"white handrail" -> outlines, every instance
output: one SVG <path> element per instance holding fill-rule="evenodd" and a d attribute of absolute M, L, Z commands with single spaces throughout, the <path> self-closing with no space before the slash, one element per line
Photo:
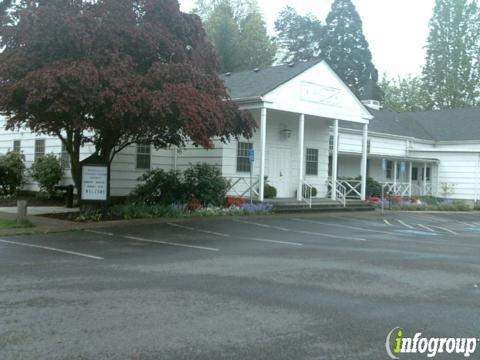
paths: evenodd
<path fill-rule="evenodd" d="M 327 188 L 328 186 L 332 189 L 328 192 L 331 196 L 331 193 L 334 189 L 336 196 L 337 200 L 340 201 L 344 208 L 345 206 L 346 208 L 347 198 L 347 188 L 339 181 L 338 180 L 335 187 L 331 178 L 330 177 L 327 181 Z"/>
<path fill-rule="evenodd" d="M 302 187 L 302 200 L 308 204 L 310 208 L 312 208 L 313 188 L 314 188 L 313 185 L 310 184 L 306 182 L 303 182 Z"/>

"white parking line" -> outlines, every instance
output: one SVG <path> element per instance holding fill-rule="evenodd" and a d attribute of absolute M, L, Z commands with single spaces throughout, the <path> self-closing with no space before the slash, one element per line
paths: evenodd
<path fill-rule="evenodd" d="M 199 232 L 211 235 L 219 236 L 220 237 L 230 238 L 231 236 L 228 234 L 221 233 L 205 230 L 191 227 L 178 224 L 174 223 L 166 223 L 166 225 L 183 229 L 193 231 Z"/>
<path fill-rule="evenodd" d="M 392 225 L 388 220 L 384 219 L 383 218 L 384 223 L 390 226 L 392 226 Z"/>
<path fill-rule="evenodd" d="M 254 241 L 270 243 L 277 244 L 287 245 L 296 246 L 300 246 L 298 247 L 305 246 L 301 243 L 291 242 L 283 241 L 268 239 L 259 238 L 245 237 L 235 236 L 235 238 L 250 241 Z"/>
<path fill-rule="evenodd" d="M 93 233 L 93 234 L 109 236 L 111 237 L 115 235 L 112 233 L 100 231 L 90 230 L 83 230 L 88 233 Z"/>
<path fill-rule="evenodd" d="M 0 242 L 8 244 L 21 246 L 46 250 L 71 255 L 83 257 L 96 260 L 103 260 L 103 258 L 87 254 L 76 252 L 61 249 L 50 247 L 31 244 L 27 243 L 10 241 L 6 240 L 0 239 Z"/>
<path fill-rule="evenodd" d="M 344 228 L 364 231 L 377 233 L 384 234 L 392 235 L 395 233 L 385 231 L 370 229 L 353 226 L 346 225 L 340 224 L 328 223 L 314 220 L 310 220 L 297 218 L 291 218 L 291 220 L 315 224 L 325 225 L 330 226 Z"/>
<path fill-rule="evenodd" d="M 436 231 L 431 228 L 422 224 L 417 224 L 418 226 L 429 231 L 434 233 Z"/>
<path fill-rule="evenodd" d="M 143 242 L 150 243 L 172 246 L 189 248 L 217 252 L 221 250 L 218 250 L 220 249 L 207 247 L 190 245 L 172 242 L 171 242 L 156 240 L 147 239 L 134 236 L 121 236 L 127 239 Z"/>
<path fill-rule="evenodd" d="M 191 231 L 196 232 L 200 232 L 221 237 L 226 238 L 233 238 L 251 241 L 254 241 L 270 243 L 286 245 L 299 246 L 303 246 L 302 243 L 293 242 L 289 242 L 276 240 L 259 238 L 230 235 L 229 234 L 210 231 L 192 227 L 188 226 L 181 225 L 173 223 L 166 223 L 169 225 Z"/>
<path fill-rule="evenodd" d="M 325 233 L 313 232 L 306 231 L 300 230 L 295 230 L 281 227 L 273 226 L 268 225 L 254 222 L 246 221 L 232 220 L 234 221 L 243 223 L 251 225 L 253 225 L 275 229 L 287 232 L 292 232 L 301 234 L 317 236 L 329 238 L 348 240 L 355 241 L 367 241 L 367 239 L 355 237 L 350 237 L 334 235 Z"/>
<path fill-rule="evenodd" d="M 398 222 L 402 225 L 410 229 L 414 229 L 414 227 L 408 224 L 407 224 L 401 220 L 397 219 Z"/>
<path fill-rule="evenodd" d="M 238 220 L 233 220 L 233 221 L 246 224 L 259 226 L 260 227 L 268 228 L 283 231 L 290 231 L 289 229 L 282 227 L 269 225 L 267 224 L 260 223 L 248 221 L 244 221 L 240 220 L 236 219 Z"/>
<path fill-rule="evenodd" d="M 433 228 L 439 229 L 445 231 L 454 235 L 458 235 L 459 234 L 447 228 L 443 227 L 441 227 L 437 226 L 429 225 Z"/>

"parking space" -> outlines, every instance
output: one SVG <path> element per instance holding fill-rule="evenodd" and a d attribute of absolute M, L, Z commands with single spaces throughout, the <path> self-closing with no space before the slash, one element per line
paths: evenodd
<path fill-rule="evenodd" d="M 61 234 L 0 239 L 0 359 L 44 358 L 239 359 L 251 358 L 260 359 L 385 359 L 385 335 L 396 326 L 446 337 L 480 336 L 477 328 L 480 318 L 477 310 L 480 293 L 480 216 L 475 213 L 436 214 L 388 213 L 353 213 L 349 214 L 322 214 L 192 220 L 174 220 L 153 225 L 122 226 Z"/>

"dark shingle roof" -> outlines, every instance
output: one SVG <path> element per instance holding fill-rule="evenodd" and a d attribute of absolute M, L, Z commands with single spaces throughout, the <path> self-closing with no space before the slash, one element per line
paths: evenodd
<path fill-rule="evenodd" d="M 449 110 L 422 112 L 413 112 L 409 114 L 430 133 L 435 140 L 440 141 L 480 140 L 480 108 L 470 107 L 472 108 L 464 108 Z"/>
<path fill-rule="evenodd" d="M 424 140 L 443 141 L 453 141 L 480 140 L 480 108 L 463 108 L 457 109 L 436 111 L 414 112 L 398 113 L 390 110 L 370 111 L 374 117 L 370 122 L 369 131 L 380 133 L 411 137 Z M 343 126 L 348 128 L 361 129 L 361 126 L 353 123 L 345 123 Z"/>
<path fill-rule="evenodd" d="M 307 70 L 316 64 L 321 60 L 296 63 L 292 65 L 284 65 L 265 68 L 258 71 L 251 70 L 221 75 L 221 79 L 225 82 L 225 85 L 229 91 L 231 98 L 236 100 L 241 99 L 257 98 L 263 96 L 283 84 Z"/>

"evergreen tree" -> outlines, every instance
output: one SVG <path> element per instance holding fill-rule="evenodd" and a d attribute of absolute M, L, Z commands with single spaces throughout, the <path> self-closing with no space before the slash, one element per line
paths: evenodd
<path fill-rule="evenodd" d="M 287 6 L 281 12 L 275 23 L 275 27 L 277 34 L 276 41 L 280 49 L 280 60 L 285 63 L 304 61 L 308 61 L 317 58 L 320 53 L 320 41 L 322 37 L 322 33 L 323 29 L 322 24 L 318 19 L 311 14 L 305 16 L 299 15 L 294 8 Z"/>
<path fill-rule="evenodd" d="M 384 96 L 384 106 L 389 109 L 399 112 L 422 111 L 428 108 L 427 96 L 424 90 L 421 78 L 408 76 L 404 78 L 398 77 L 399 78 L 389 79 L 385 75 L 379 85 L 383 92 Z"/>
<path fill-rule="evenodd" d="M 219 69 L 222 73 L 234 71 L 237 67 L 238 60 L 237 55 L 238 44 L 240 37 L 240 29 L 234 17 L 233 10 L 228 2 L 223 2 L 214 8 L 208 17 L 208 19 L 205 23 L 205 29 L 210 40 L 214 45 L 218 56 L 219 64 Z"/>
<path fill-rule="evenodd" d="M 436 0 L 433 17 L 430 22 L 430 34 L 428 39 L 426 61 L 423 71 L 423 80 L 429 103 L 429 108 L 438 109 L 444 109 L 478 105 L 479 90 L 479 66 L 478 62 L 479 46 L 479 11 L 476 1 L 470 0 Z"/>
<path fill-rule="evenodd" d="M 272 64 L 277 51 L 277 47 L 272 40 L 267 34 L 266 26 L 260 13 L 254 12 L 250 14 L 240 22 L 240 39 L 237 51 L 238 55 L 236 69 L 239 70 L 252 69 L 258 67 L 264 67 Z"/>
<path fill-rule="evenodd" d="M 245 2 L 237 0 L 198 0 L 196 8 L 200 16 L 204 18 L 204 22 L 208 37 L 215 47 L 217 51 L 220 63 L 220 72 L 230 72 L 256 68 L 271 65 L 276 54 L 276 46 L 271 38 L 268 36 L 265 23 L 259 11 L 256 1 L 250 0 Z"/>
<path fill-rule="evenodd" d="M 368 43 L 363 33 L 361 18 L 351 0 L 334 0 L 331 10 L 327 17 L 324 36 L 320 44 L 322 52 L 322 56 L 356 95 L 362 98 L 364 94 L 365 88 L 369 81 L 378 82 L 378 73 L 372 62 L 372 55 L 369 49 Z M 378 88 L 376 94 L 378 98 L 381 93 Z"/>

